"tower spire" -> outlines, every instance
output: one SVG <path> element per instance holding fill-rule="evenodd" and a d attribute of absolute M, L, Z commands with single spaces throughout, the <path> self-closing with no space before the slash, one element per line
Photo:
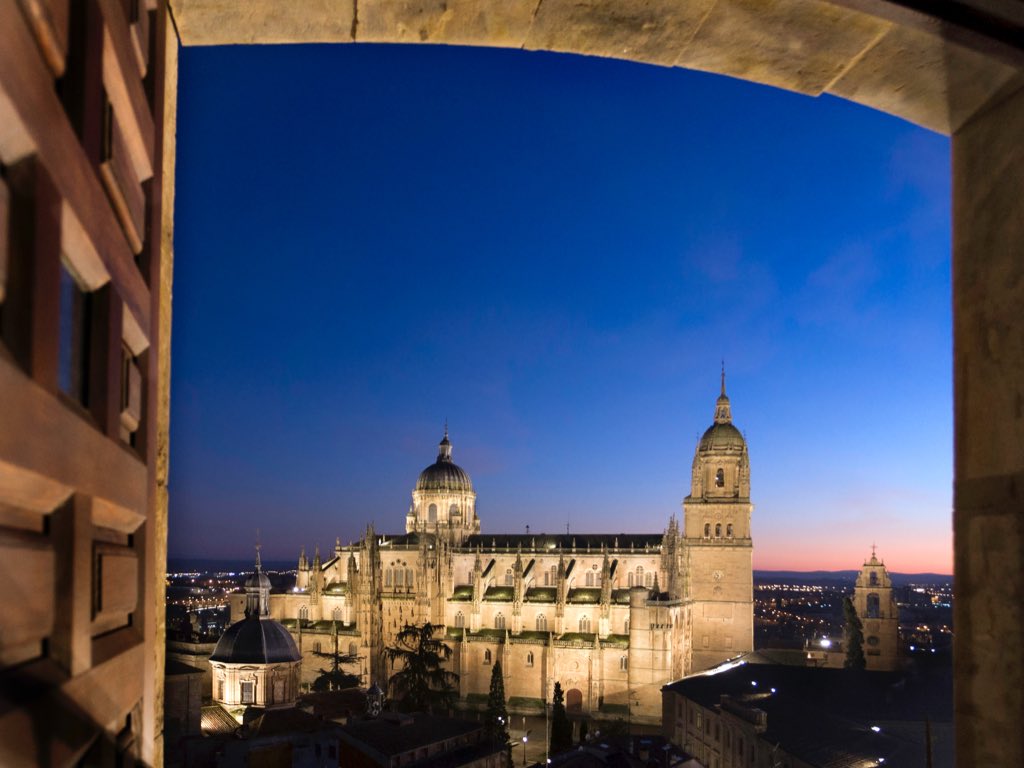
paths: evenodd
<path fill-rule="evenodd" d="M 726 394 L 725 383 L 725 374 L 724 361 L 723 359 L 721 373 L 721 391 L 716 403 L 714 422 L 717 424 L 731 423 L 731 408 L 729 399 Z"/>
<path fill-rule="evenodd" d="M 726 396 L 725 375 L 724 357 L 721 362 L 721 396 Z"/>

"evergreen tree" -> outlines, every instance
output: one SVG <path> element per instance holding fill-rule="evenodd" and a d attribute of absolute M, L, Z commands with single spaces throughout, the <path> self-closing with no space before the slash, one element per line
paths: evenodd
<path fill-rule="evenodd" d="M 583 720 L 580 725 L 579 736 L 579 744 L 584 746 L 588 733 L 588 724 L 586 720 Z"/>
<path fill-rule="evenodd" d="M 864 639 L 862 623 L 850 598 L 846 597 L 843 604 L 843 609 L 845 621 L 845 635 L 846 657 L 843 667 L 853 669 L 863 669 L 867 666 L 863 648 Z"/>
<path fill-rule="evenodd" d="M 564 704 L 564 695 L 560 683 L 556 681 L 554 688 L 550 729 L 549 753 L 554 755 L 572 748 L 572 726 L 567 716 Z"/>
<path fill-rule="evenodd" d="M 385 656 L 391 663 L 394 670 L 389 680 L 389 688 L 400 709 L 407 712 L 420 711 L 432 711 L 436 708 L 447 711 L 454 702 L 458 675 L 443 668 L 442 664 L 451 658 L 452 649 L 439 639 L 433 638 L 440 626 L 427 623 L 423 625 L 406 624 L 396 637 L 397 645 L 385 649 Z"/>
<path fill-rule="evenodd" d="M 510 739 L 508 730 L 509 718 L 507 711 L 502 670 L 500 661 L 496 661 L 492 668 L 491 678 L 487 706 L 484 717 L 484 733 L 495 742 L 507 745 L 510 766 L 512 764 Z"/>
<path fill-rule="evenodd" d="M 333 635 L 333 652 L 316 650 L 311 653 L 318 658 L 329 659 L 328 668 L 320 668 L 320 675 L 313 681 L 312 690 L 317 692 L 339 690 L 358 686 L 360 682 L 359 676 L 345 672 L 340 665 L 357 662 L 357 655 L 339 653 L 337 630 L 336 624 Z"/>

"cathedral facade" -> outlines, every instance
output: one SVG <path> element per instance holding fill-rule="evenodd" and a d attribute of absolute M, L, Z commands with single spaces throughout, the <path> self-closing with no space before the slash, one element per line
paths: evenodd
<path fill-rule="evenodd" d="M 469 475 L 453 461 L 447 429 L 435 462 L 420 473 L 401 535 L 384 535 L 369 527 L 356 545 L 336 545 L 330 557 L 300 555 L 295 591 L 270 595 L 270 614 L 290 630 L 305 659 L 304 680 L 309 680 L 325 662 L 312 651 L 355 654 L 365 684 L 389 678 L 383 651 L 405 624 L 440 624 L 452 650 L 451 669 L 459 675 L 459 697 L 467 707 L 485 702 L 493 663 L 501 660 L 510 711 L 542 711 L 556 681 L 562 683 L 568 710 L 654 721 L 661 717 L 661 685 L 753 649 L 752 543 L 749 457 L 745 440 L 733 423 L 723 375 L 713 422 L 697 444 L 681 525 L 674 514 L 661 534 L 484 534 L 475 510 L 476 495 Z M 241 616 L 245 601 L 238 595 L 231 608 Z"/>

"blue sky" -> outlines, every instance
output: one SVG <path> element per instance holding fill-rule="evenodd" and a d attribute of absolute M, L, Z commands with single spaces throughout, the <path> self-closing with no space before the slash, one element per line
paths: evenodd
<path fill-rule="evenodd" d="M 710 424 L 723 357 L 736 424 L 747 433 L 752 460 L 755 566 L 765 568 L 854 568 L 875 543 L 894 571 L 951 571 L 952 454 L 949 140 L 896 119 L 828 97 L 813 99 L 711 75 L 570 55 L 452 47 L 346 45 L 183 48 L 180 65 L 172 387 L 170 555 L 245 557 L 260 527 L 268 558 L 294 558 L 299 547 L 357 538 L 368 520 L 384 531 L 400 531 L 417 473 L 432 461 L 447 417 L 457 462 L 473 477 L 484 530 L 658 531 L 681 509 L 697 436 Z"/>

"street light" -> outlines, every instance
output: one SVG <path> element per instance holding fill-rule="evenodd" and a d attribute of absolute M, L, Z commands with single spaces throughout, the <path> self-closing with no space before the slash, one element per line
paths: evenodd
<path fill-rule="evenodd" d="M 531 732 L 530 730 L 527 730 L 522 737 L 523 749 L 523 766 L 527 765 L 527 758 L 526 753 L 527 747 L 528 737 Z"/>

